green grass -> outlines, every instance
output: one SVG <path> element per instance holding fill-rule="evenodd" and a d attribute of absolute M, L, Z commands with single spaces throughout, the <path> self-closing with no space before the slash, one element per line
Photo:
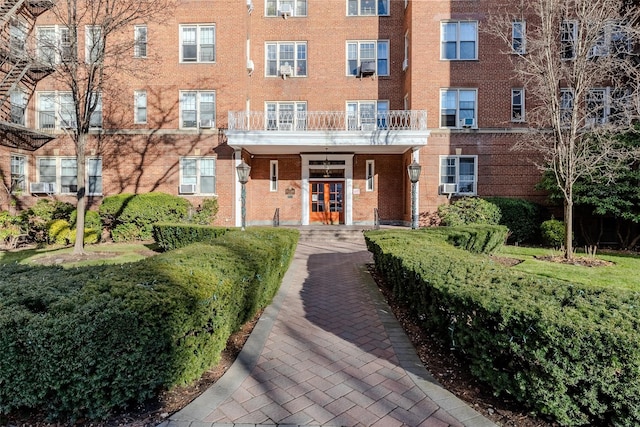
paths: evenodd
<path fill-rule="evenodd" d="M 592 286 L 600 286 L 640 291 L 640 278 L 638 274 L 640 270 L 640 256 L 628 254 L 596 254 L 597 258 L 615 263 L 612 266 L 588 267 L 543 261 L 534 259 L 534 256 L 561 255 L 561 252 L 543 248 L 535 248 L 512 246 L 504 246 L 496 255 L 524 260 L 523 262 L 511 268 L 515 270 L 545 277 L 549 277 Z M 576 256 L 589 256 L 584 254 L 576 254 Z"/>
<path fill-rule="evenodd" d="M 89 245 L 85 246 L 85 251 L 89 253 L 98 252 L 112 253 L 114 255 L 97 258 L 91 257 L 85 260 L 74 262 L 66 262 L 59 264 L 66 268 L 71 267 L 111 264 L 122 264 L 138 261 L 149 256 L 150 251 L 156 250 L 155 244 L 135 243 L 111 243 L 105 244 Z M 73 252 L 73 247 L 59 248 L 46 247 L 44 248 L 26 249 L 13 251 L 0 251 L 0 264 L 18 263 L 21 264 L 39 264 L 44 258 L 55 257 L 62 259 Z"/>

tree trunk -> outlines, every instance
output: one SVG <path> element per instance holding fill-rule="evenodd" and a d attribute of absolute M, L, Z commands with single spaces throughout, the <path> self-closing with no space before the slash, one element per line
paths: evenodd
<path fill-rule="evenodd" d="M 569 200 L 565 199 L 564 204 L 564 211 L 565 233 L 565 247 L 564 258 L 568 260 L 573 259 L 573 244 L 572 240 L 573 234 L 573 202 L 570 198 Z"/>
<path fill-rule="evenodd" d="M 86 163 L 85 154 L 85 147 L 87 135 L 82 133 L 77 136 L 76 152 L 77 156 L 77 192 L 76 196 L 77 200 L 76 233 L 76 239 L 73 252 L 75 254 L 84 254 L 84 234 L 85 222 L 86 200 L 85 164 Z"/>

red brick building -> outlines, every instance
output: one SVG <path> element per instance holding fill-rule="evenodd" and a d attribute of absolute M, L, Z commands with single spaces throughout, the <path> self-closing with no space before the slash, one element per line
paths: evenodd
<path fill-rule="evenodd" d="M 197 206 L 203 198 L 217 197 L 220 208 L 217 221 L 220 225 L 240 226 L 240 189 L 235 167 L 243 160 L 252 167 L 246 189 L 246 217 L 248 225 L 269 225 L 277 215 L 281 224 L 302 225 L 317 223 L 372 225 L 377 217 L 382 223 L 407 224 L 411 221 L 411 187 L 406 168 L 415 159 L 422 167 L 417 194 L 417 211 L 427 213 L 456 197 L 469 195 L 522 197 L 542 201 L 542 195 L 533 188 L 541 175 L 523 154 L 510 150 L 526 120 L 524 90 L 513 81 L 506 46 L 482 31 L 494 3 L 471 1 L 351 0 L 320 2 L 309 0 L 246 0 L 232 2 L 181 0 L 164 24 L 139 21 L 121 36 L 137 41 L 128 54 L 131 71 L 113 74 L 101 94 L 86 165 L 91 207 L 97 206 L 102 197 L 113 194 L 158 191 L 181 195 Z M 67 113 L 68 93 L 32 63 L 33 85 L 7 79 L 20 56 L 7 51 L 3 58 L 7 95 L 3 98 L 0 164 L 7 190 L 1 194 L 1 208 L 29 206 L 40 196 L 72 201 L 74 197 L 75 150 L 64 129 L 73 124 Z M 47 55 L 46 40 L 64 46 L 65 30 L 46 9 L 47 1 L 4 0 L 4 8 L 14 14 L 2 20 L 6 40 L 29 47 L 30 58 Z M 524 42 L 524 23 L 514 25 L 514 44 Z M 89 27 L 79 29 L 80 51 L 91 38 Z M 28 10 L 37 6 L 41 8 L 36 15 Z"/>

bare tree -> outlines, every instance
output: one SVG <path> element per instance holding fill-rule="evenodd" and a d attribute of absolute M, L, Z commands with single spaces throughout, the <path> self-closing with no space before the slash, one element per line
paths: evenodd
<path fill-rule="evenodd" d="M 503 41 L 513 63 L 515 87 L 524 87 L 527 103 L 526 122 L 529 131 L 520 135 L 514 149 L 536 151 L 540 170 L 552 172 L 564 198 L 564 216 L 566 235 L 564 255 L 567 260 L 573 256 L 573 186 L 580 177 L 612 176 L 612 172 L 631 157 L 631 153 L 618 144 L 615 135 L 630 129 L 638 117 L 639 74 L 637 56 L 633 50 L 637 46 L 639 9 L 634 3 L 623 0 L 528 0 L 509 4 L 488 20 L 487 32 Z"/>
<path fill-rule="evenodd" d="M 60 120 L 75 145 L 77 169 L 77 226 L 74 253 L 84 253 L 84 217 L 87 205 L 86 150 L 91 130 L 102 125 L 102 94 L 110 80 L 127 73 L 134 75 L 142 73 L 140 62 L 133 62 L 134 49 L 146 49 L 146 33 L 134 34 L 133 25 L 160 22 L 170 15 L 174 5 L 174 0 L 64 0 L 56 2 L 51 11 L 55 16 L 61 31 L 56 35 L 40 35 L 38 42 L 39 56 L 57 69 L 52 76 L 67 91 L 69 98 L 60 103 Z"/>

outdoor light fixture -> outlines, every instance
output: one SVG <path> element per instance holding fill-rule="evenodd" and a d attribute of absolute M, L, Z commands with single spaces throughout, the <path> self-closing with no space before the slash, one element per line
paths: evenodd
<path fill-rule="evenodd" d="M 412 218 L 411 225 L 412 229 L 418 229 L 417 199 L 417 183 L 418 183 L 421 171 L 421 165 L 414 159 L 412 163 L 407 166 L 407 170 L 409 177 L 412 184 L 412 193 L 411 214 Z"/>
<path fill-rule="evenodd" d="M 242 161 L 236 168 L 238 179 L 241 185 L 241 230 L 244 231 L 245 230 L 246 216 L 246 184 L 248 181 L 251 168 L 243 159 Z"/>

